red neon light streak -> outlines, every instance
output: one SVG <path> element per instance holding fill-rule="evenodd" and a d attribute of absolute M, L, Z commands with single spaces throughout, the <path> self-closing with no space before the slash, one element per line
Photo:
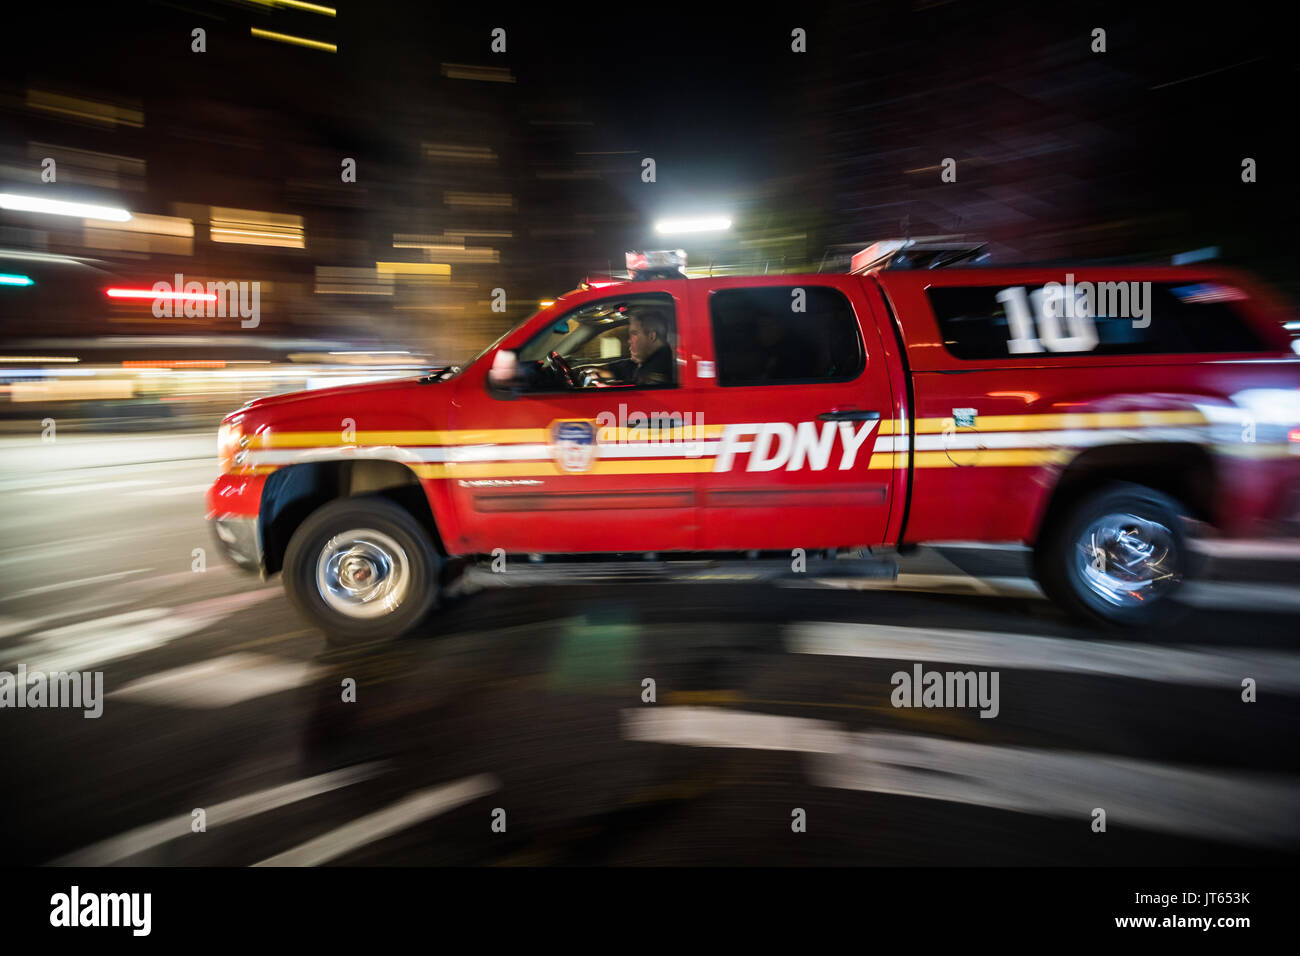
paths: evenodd
<path fill-rule="evenodd" d="M 106 295 L 113 298 L 136 299 L 147 299 L 178 300 L 212 302 L 217 302 L 217 295 L 213 293 L 157 292 L 152 290 L 123 288 L 111 288 L 106 291 Z"/>

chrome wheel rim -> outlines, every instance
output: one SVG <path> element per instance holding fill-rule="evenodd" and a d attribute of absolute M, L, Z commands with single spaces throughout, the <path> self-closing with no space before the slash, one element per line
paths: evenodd
<path fill-rule="evenodd" d="M 325 543 L 317 560 L 316 581 L 320 596 L 330 608 L 348 617 L 366 619 L 381 617 L 394 611 L 403 601 L 409 588 L 411 575 L 406 553 L 396 541 L 387 535 L 370 529 L 353 529 L 334 536 Z"/>
<path fill-rule="evenodd" d="M 1161 522 L 1129 513 L 1112 513 L 1096 519 L 1085 528 L 1077 541 L 1075 551 L 1076 570 L 1087 588 L 1113 606 L 1124 608 L 1149 604 L 1175 587 L 1181 579 L 1177 539 L 1171 529 Z"/>

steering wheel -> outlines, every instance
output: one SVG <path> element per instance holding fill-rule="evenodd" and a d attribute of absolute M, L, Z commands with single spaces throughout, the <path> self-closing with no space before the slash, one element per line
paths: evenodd
<path fill-rule="evenodd" d="M 579 388 L 574 371 L 564 358 L 556 350 L 552 350 L 547 357 L 548 366 L 552 369 L 560 373 L 570 388 Z"/>

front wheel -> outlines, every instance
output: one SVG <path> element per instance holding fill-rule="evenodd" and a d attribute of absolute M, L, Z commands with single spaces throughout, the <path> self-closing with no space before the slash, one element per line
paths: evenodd
<path fill-rule="evenodd" d="M 301 613 L 324 631 L 331 644 L 346 645 L 396 638 L 418 625 L 427 615 L 437 599 L 441 561 L 426 531 L 409 512 L 382 497 L 360 497 L 335 500 L 313 512 L 295 531 L 286 550 L 283 575 L 287 595 Z"/>
<path fill-rule="evenodd" d="M 1035 551 L 1036 576 L 1047 595 L 1074 613 L 1119 626 L 1147 626 L 1171 623 L 1182 609 L 1172 599 L 1192 570 L 1184 507 L 1170 497 L 1146 486 L 1118 482 L 1080 501 L 1044 533 Z"/>

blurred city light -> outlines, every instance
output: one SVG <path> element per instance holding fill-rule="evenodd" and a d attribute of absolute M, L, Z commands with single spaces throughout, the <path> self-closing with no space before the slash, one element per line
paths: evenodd
<path fill-rule="evenodd" d="M 173 292 L 159 291 L 148 289 L 110 288 L 105 293 L 108 297 L 121 299 L 178 300 L 216 302 L 217 298 L 216 293 L 191 292 L 177 291 Z"/>
<path fill-rule="evenodd" d="M 19 48 L 0 62 L 0 657 L 0 698 L 19 689 L 17 665 L 103 675 L 109 719 L 69 722 L 27 707 L 0 717 L 10 865 L 92 859 L 180 869 L 294 859 L 291 845 L 331 846 L 341 865 L 542 865 L 1293 864 L 1300 850 L 1300 764 L 1286 728 L 1300 727 L 1300 321 L 1288 126 L 1275 111 L 1297 86 L 1293 33 L 1235 6 L 1207 23 L 1127 5 L 831 2 L 776 21 L 751 7 L 487 8 L 400 0 L 336 7 L 314 0 L 11 6 L 5 28 Z M 415 516 L 432 578 L 401 596 L 434 600 L 440 617 L 396 643 L 332 645 L 279 595 L 326 598 L 311 538 L 294 527 L 347 494 L 347 513 Z M 1028 300 L 1039 341 L 1083 340 L 1031 297 L 1134 259 L 1188 279 L 1140 324 L 1104 309 L 1068 317 L 1111 330 L 1104 357 L 1013 354 L 1010 303 Z M 1173 628 L 1123 631 L 1067 615 L 1044 599 L 1072 576 L 1096 580 L 1173 548 L 1183 517 L 1196 571 Z M 1002 716 L 893 694 L 889 674 L 932 664 L 1002 677 Z M 1042 911 L 1059 933 L 1133 899 L 1094 887 L 1042 908 L 1008 893 L 983 915 L 996 931 Z M 1226 320 L 1259 309 L 1286 327 L 1269 353 L 1176 352 L 1180 339 L 1235 340 Z M 247 494 L 237 520 L 268 559 L 247 578 L 214 550 L 247 541 L 206 518 Z M 919 257 L 924 237 L 988 240 L 988 264 Z M 455 806 L 439 791 L 467 773 L 496 775 L 501 795 Z M 638 384 L 631 342 L 662 338 L 668 382 Z M 525 390 L 554 353 L 587 387 Z M 1212 519 L 1251 513 L 1250 539 L 1226 536 Z M 234 897 L 209 910 L 238 929 L 249 921 Z M 914 906 L 932 912 L 960 899 L 922 887 Z M 897 578 L 854 572 L 877 548 Z M 232 806 L 249 812 L 215 840 L 193 822 L 228 824 Z M 958 358 L 967 331 L 993 358 Z M 281 928 L 334 927 L 307 911 Z M 241 455 L 249 477 L 212 484 Z M 731 560 L 780 568 L 751 581 Z M 666 579 L 671 564 L 696 567 L 691 584 Z M 1130 518 L 1155 503 L 1149 539 Z M 1189 875 L 1163 887 L 1216 887 Z"/>
<path fill-rule="evenodd" d="M 324 42 L 256 28 L 250 28 L 250 35 L 261 38 L 333 53 L 338 51 L 336 45 Z"/>
<path fill-rule="evenodd" d="M 94 204 L 41 198 L 7 193 L 2 193 L 0 197 L 0 208 L 16 211 L 23 211 L 122 222 L 128 221 L 132 218 L 130 212 L 125 209 Z"/>
<path fill-rule="evenodd" d="M 268 7 L 287 7 L 292 9 L 321 14 L 330 17 L 335 17 L 337 13 L 336 9 L 320 5 L 304 2 L 300 0 L 251 0 L 251 2 Z"/>
<path fill-rule="evenodd" d="M 289 214 L 279 214 L 256 210 L 218 207 L 211 207 L 209 233 L 212 242 L 305 249 L 305 230 L 302 216 Z"/>
<path fill-rule="evenodd" d="M 732 222 L 729 218 L 721 217 L 706 217 L 704 218 L 676 219 L 661 220 L 655 224 L 655 231 L 662 234 L 681 234 L 714 231 L 725 231 L 731 228 Z"/>

